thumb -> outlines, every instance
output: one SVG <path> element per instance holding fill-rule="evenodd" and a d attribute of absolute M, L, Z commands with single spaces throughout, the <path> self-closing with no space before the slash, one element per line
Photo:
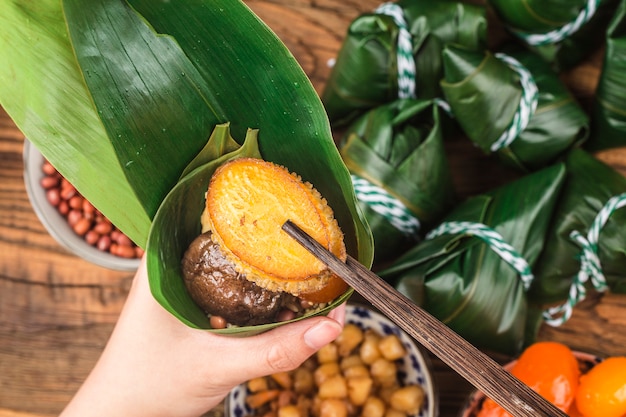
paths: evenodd
<path fill-rule="evenodd" d="M 232 349 L 229 349 L 231 369 L 229 373 L 232 386 L 237 385 L 250 379 L 275 373 L 289 371 L 298 367 L 308 358 L 322 347 L 336 339 L 342 331 L 343 324 L 329 317 L 315 317 L 308 319 L 288 324 L 258 335 L 242 339 L 238 338 L 232 338 Z M 232 364 L 236 364 L 235 369 Z"/>

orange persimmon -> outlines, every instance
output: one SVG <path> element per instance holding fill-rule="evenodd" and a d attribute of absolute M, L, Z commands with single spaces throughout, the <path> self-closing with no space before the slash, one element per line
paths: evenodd
<path fill-rule="evenodd" d="M 526 348 L 511 369 L 511 373 L 557 407 L 563 411 L 568 412 L 577 392 L 580 373 L 578 363 L 572 351 L 565 345 L 555 342 L 537 342 Z M 511 415 L 499 407 L 492 399 L 487 398 L 484 402 L 478 417 L 508 417 Z"/>
<path fill-rule="evenodd" d="M 578 391 L 576 395 L 576 407 L 584 417 L 621 417 L 626 415 L 626 357 L 609 357 L 595 366 L 588 372 L 581 377 Z"/>

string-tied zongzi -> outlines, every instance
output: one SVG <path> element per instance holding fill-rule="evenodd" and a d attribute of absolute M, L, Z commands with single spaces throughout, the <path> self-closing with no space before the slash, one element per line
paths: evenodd
<path fill-rule="evenodd" d="M 573 307 L 586 298 L 586 283 L 590 281 L 594 289 L 599 292 L 605 292 L 608 288 L 607 282 L 603 272 L 598 252 L 598 244 L 600 232 L 613 212 L 618 209 L 626 206 L 626 192 L 611 198 L 598 213 L 591 225 L 586 236 L 574 229 L 570 234 L 570 238 L 581 247 L 580 257 L 580 270 L 573 279 L 566 302 L 549 308 L 545 311 L 543 316 L 546 323 L 552 326 L 559 326 L 568 321 L 573 312 Z"/>

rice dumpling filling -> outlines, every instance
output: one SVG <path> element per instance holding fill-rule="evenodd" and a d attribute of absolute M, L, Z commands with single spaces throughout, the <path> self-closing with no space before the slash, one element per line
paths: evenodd
<path fill-rule="evenodd" d="M 182 266 L 185 283 L 194 301 L 209 315 L 222 317 L 230 324 L 239 326 L 260 324 L 279 321 L 285 310 L 302 314 L 304 304 L 328 303 L 348 289 L 347 285 L 324 265 L 281 229 L 286 220 L 291 220 L 344 262 L 346 254 L 342 233 L 327 202 L 311 185 L 281 166 L 255 158 L 240 158 L 228 162 L 219 167 L 212 176 L 206 195 L 206 206 L 201 217 L 203 234 L 194 240 L 184 255 Z"/>
<path fill-rule="evenodd" d="M 223 256 L 218 245 L 211 240 L 211 231 L 200 235 L 191 243 L 183 258 L 182 267 L 185 283 L 192 298 L 207 314 L 222 317 L 229 323 L 240 326 L 262 324 L 276 321 L 279 313 L 284 309 L 298 312 L 302 310 L 299 302 L 294 295 L 283 292 L 274 292 L 266 290 L 246 279 L 244 275 L 237 272 L 233 264 Z"/>

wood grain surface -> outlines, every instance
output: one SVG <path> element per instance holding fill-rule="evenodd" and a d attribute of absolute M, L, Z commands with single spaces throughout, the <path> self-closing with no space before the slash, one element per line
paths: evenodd
<path fill-rule="evenodd" d="M 29 202 L 24 185 L 22 154 L 24 136 L 0 107 L 0 417 L 40 417 L 57 415 L 75 392 L 97 359 L 109 336 L 126 297 L 133 273 L 113 271 L 91 264 L 68 253 L 50 236 L 37 218 Z M 336 55 L 349 23 L 360 14 L 373 9 L 381 3 L 376 0 L 251 0 L 246 2 L 277 34 L 291 51 L 320 93 L 329 74 L 328 61 Z M 540 339 L 561 341 L 576 349 L 600 355 L 626 355 L 626 296 L 606 294 L 602 296 L 591 296 L 576 309 L 573 318 L 561 328 L 544 327 L 540 331 Z M 466 140 L 450 140 L 447 147 L 457 189 L 461 195 L 466 196 L 484 191 L 516 176 L 481 153 Z M 455 417 L 472 387 L 444 364 L 432 357 L 440 400 L 440 416 Z M 584 105 L 593 94 L 600 69 L 601 51 L 588 61 L 562 76 Z M 596 155 L 626 175 L 626 150 L 615 150 Z M 217 407 L 208 414 L 218 417 L 223 416 L 223 407 Z M 496 358 L 501 362 L 509 358 Z"/>

